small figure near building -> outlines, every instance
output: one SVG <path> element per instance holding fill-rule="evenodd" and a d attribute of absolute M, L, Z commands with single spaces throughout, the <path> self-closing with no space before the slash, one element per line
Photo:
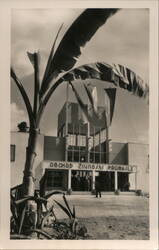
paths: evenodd
<path fill-rule="evenodd" d="M 124 191 L 128 191 L 129 193 L 130 189 L 130 183 L 131 182 L 127 181 L 124 186 Z"/>
<path fill-rule="evenodd" d="M 96 194 L 96 198 L 98 198 L 98 194 L 101 199 L 101 185 L 100 181 L 99 176 L 97 176 L 95 182 L 95 188 Z"/>

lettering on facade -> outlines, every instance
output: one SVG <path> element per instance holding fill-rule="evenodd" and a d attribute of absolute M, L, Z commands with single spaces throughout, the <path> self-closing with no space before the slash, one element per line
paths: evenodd
<path fill-rule="evenodd" d="M 79 163 L 78 169 L 81 170 L 102 170 L 100 171 L 104 170 L 104 165 L 96 164 L 91 164 L 85 163 L 87 164 L 81 163 Z"/>
<path fill-rule="evenodd" d="M 53 168 L 64 169 L 69 169 L 73 168 L 73 164 L 68 162 L 50 162 L 50 163 L 49 167 Z"/>
<path fill-rule="evenodd" d="M 114 165 L 108 165 L 108 170 L 124 171 L 133 172 L 133 166 L 128 165 L 124 166 Z"/>
<path fill-rule="evenodd" d="M 135 172 L 137 171 L 137 167 L 133 165 L 123 165 L 107 164 L 103 164 L 87 163 L 67 162 L 51 161 L 53 162 L 49 162 L 49 163 L 49 167 L 47 162 L 45 162 L 44 163 L 44 167 L 46 163 L 47 163 L 46 169 L 47 168 L 62 169 L 68 169 L 79 170 L 102 171 L 116 171 Z"/>

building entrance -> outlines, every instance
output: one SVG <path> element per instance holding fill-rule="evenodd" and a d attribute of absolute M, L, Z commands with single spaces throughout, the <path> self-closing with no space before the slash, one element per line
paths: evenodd
<path fill-rule="evenodd" d="M 71 187 L 73 191 L 91 191 L 92 189 L 92 171 L 77 171 L 73 170 L 72 172 L 71 179 Z"/>
<path fill-rule="evenodd" d="M 118 172 L 118 189 L 121 191 L 129 191 L 130 186 L 129 179 L 129 173 L 123 172 Z"/>
<path fill-rule="evenodd" d="M 98 172 L 99 174 L 99 181 L 101 185 L 101 191 L 113 191 L 115 190 L 114 177 L 115 179 L 114 174 L 114 172 L 110 171 L 106 171 L 108 172 Z"/>
<path fill-rule="evenodd" d="M 45 173 L 41 180 L 40 179 L 40 184 L 42 192 L 44 193 L 48 191 L 55 190 L 67 190 L 68 182 L 68 171 L 66 170 L 58 170 L 46 169 Z"/>

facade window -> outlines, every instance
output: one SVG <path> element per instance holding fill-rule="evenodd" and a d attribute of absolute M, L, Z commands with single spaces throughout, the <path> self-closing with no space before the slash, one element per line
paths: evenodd
<path fill-rule="evenodd" d="M 69 135 L 68 138 L 68 145 L 75 146 L 76 144 L 76 135 Z"/>
<path fill-rule="evenodd" d="M 72 123 L 72 134 L 68 134 L 67 140 L 66 142 L 67 156 L 67 160 L 73 162 L 87 162 L 88 160 L 93 163 L 106 163 L 106 131 L 107 130 L 94 127 L 90 129 L 89 137 L 87 137 L 87 127 L 78 126 L 74 126 Z M 88 150 L 87 148 L 88 145 Z"/>
<path fill-rule="evenodd" d="M 86 145 L 86 136 L 78 135 L 77 138 L 77 146 L 81 146 L 85 147 Z"/>
<path fill-rule="evenodd" d="M 63 177 L 63 173 L 58 171 L 50 171 L 48 172 L 47 185 L 49 187 L 62 187 Z"/>
<path fill-rule="evenodd" d="M 13 162 L 15 161 L 15 157 L 16 147 L 15 145 L 10 145 L 10 161 Z"/>
<path fill-rule="evenodd" d="M 92 189 L 92 172 L 90 171 L 80 171 L 76 170 L 78 171 L 73 170 L 72 172 L 71 181 L 71 187 L 73 191 L 91 191 Z"/>

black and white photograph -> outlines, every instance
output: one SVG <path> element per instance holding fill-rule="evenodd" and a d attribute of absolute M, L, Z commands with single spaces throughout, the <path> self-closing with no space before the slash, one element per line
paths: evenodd
<path fill-rule="evenodd" d="M 65 249 L 74 242 L 83 249 L 88 243 L 88 248 L 97 246 L 108 250 L 109 242 L 138 242 L 137 246 L 126 243 L 124 249 L 152 249 L 148 242 L 154 241 L 152 245 L 154 248 L 157 237 L 157 228 L 152 228 L 151 214 L 153 209 L 152 203 L 156 201 L 158 193 L 156 179 L 153 180 L 154 173 L 158 168 L 154 141 L 155 136 L 151 136 L 152 132 L 157 134 L 155 117 L 159 114 L 155 93 L 151 85 L 158 91 L 156 80 L 152 75 L 150 62 L 154 62 L 151 36 L 152 32 L 151 27 L 155 22 L 152 16 L 152 9 L 141 1 L 141 5 L 123 5 L 116 1 L 112 6 L 105 1 L 104 5 L 93 4 L 85 5 L 66 4 L 49 5 L 47 1 L 41 6 L 35 5 L 28 8 L 22 5 L 10 9 L 10 61 L 8 66 L 10 95 L 8 100 L 10 104 L 9 155 L 7 156 L 9 163 L 9 187 L 8 240 L 14 249 L 14 242 L 22 248 L 22 242 L 31 242 L 24 246 L 43 247 L 47 239 L 49 246 L 57 249 L 64 242 Z M 156 202 L 154 208 L 154 218 L 157 218 Z M 120 249 L 120 243 L 112 247 Z"/>

